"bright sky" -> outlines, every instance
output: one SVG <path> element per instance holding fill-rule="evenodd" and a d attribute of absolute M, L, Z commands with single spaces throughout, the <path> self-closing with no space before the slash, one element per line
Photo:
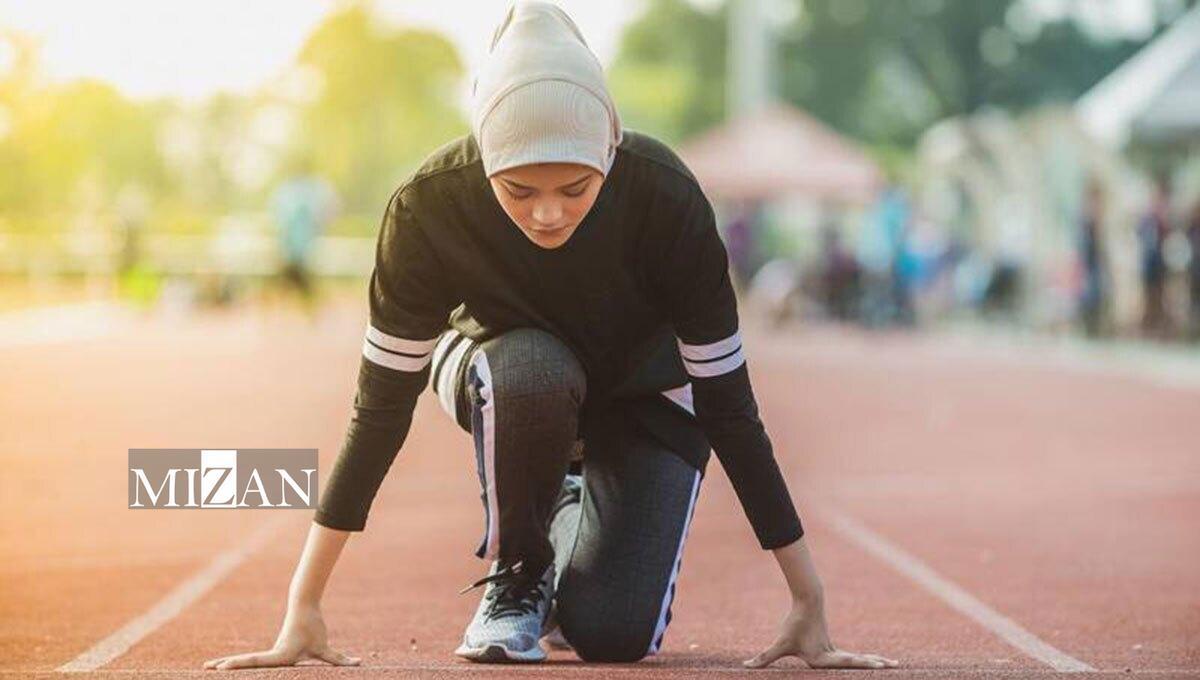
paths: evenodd
<path fill-rule="evenodd" d="M 41 42 L 40 60 L 45 75 L 56 81 L 86 76 L 106 80 L 132 97 L 177 96 L 194 100 L 222 90 L 246 92 L 275 76 L 293 59 L 309 32 L 340 3 L 327 0 L 0 0 L 0 28 L 13 28 Z M 454 42 L 471 71 L 485 54 L 492 32 L 510 3 L 494 0 L 382 0 L 376 4 L 379 14 L 391 22 L 437 28 Z M 621 27 L 637 9 L 635 1 L 558 0 L 560 5 L 574 18 L 602 62 L 607 63 L 614 54 Z"/>

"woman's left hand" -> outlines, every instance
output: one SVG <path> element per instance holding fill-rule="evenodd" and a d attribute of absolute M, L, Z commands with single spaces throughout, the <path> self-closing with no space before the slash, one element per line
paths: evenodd
<path fill-rule="evenodd" d="M 825 619 L 823 603 L 819 600 L 812 602 L 796 602 L 782 624 L 780 634 L 772 645 L 742 664 L 750 668 L 763 668 L 785 656 L 796 656 L 812 668 L 877 669 L 898 667 L 898 662 L 878 655 L 851 652 L 837 649 L 830 640 Z"/>

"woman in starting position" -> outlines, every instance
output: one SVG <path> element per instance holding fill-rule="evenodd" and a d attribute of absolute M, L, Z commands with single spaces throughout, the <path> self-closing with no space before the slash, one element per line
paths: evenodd
<path fill-rule="evenodd" d="M 630 662 L 660 650 L 688 530 L 711 447 L 725 470 L 762 548 L 773 551 L 793 600 L 776 641 L 745 664 L 759 668 L 789 654 L 820 668 L 886 668 L 897 663 L 880 656 L 839 651 L 828 638 L 822 588 L 804 540 L 802 527 L 757 411 L 739 333 L 736 303 L 712 209 L 691 172 L 670 149 L 648 135 L 622 129 L 599 64 L 569 16 L 546 2 L 517 2 L 495 32 L 488 61 L 475 82 L 471 133 L 439 148 L 394 192 L 383 219 L 369 291 L 370 310 L 351 425 L 325 490 L 290 587 L 287 613 L 273 649 L 211 660 L 205 667 L 222 669 L 288 665 L 311 657 L 342 666 L 360 662 L 330 647 L 318 601 L 349 533 L 363 530 L 372 500 L 409 430 L 416 399 L 428 383 L 451 418 L 473 436 L 486 528 L 476 554 L 492 562 L 481 601 L 456 653 L 475 662 L 540 661 L 547 657 L 540 641 L 570 647 L 585 661 Z"/>

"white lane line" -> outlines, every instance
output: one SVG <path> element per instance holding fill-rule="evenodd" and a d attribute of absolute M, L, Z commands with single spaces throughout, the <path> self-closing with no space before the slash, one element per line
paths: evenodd
<path fill-rule="evenodd" d="M 854 543 L 918 584 L 957 611 L 971 619 L 1020 651 L 1060 672 L 1096 672 L 1095 668 L 1062 652 L 973 596 L 961 587 L 937 573 L 928 565 L 849 516 L 827 508 L 822 514 L 835 528 Z"/>
<path fill-rule="evenodd" d="M 239 545 L 221 553 L 206 566 L 179 585 L 146 611 L 71 661 L 57 668 L 59 673 L 88 672 L 101 668 L 121 656 L 137 643 L 167 623 L 204 595 L 227 576 L 259 548 L 266 543 L 289 517 L 288 513 L 280 513 L 255 530 L 250 537 Z"/>

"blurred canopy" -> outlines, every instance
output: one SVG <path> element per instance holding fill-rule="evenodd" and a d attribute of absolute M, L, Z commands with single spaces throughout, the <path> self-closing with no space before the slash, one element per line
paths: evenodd
<path fill-rule="evenodd" d="M 761 201 L 782 196 L 803 195 L 865 205 L 874 199 L 884 183 L 883 174 L 877 164 L 851 140 L 839 135 L 803 112 L 785 104 L 776 104 L 759 111 L 738 117 L 688 142 L 679 152 L 700 180 L 706 192 L 722 199 L 744 201 Z"/>

